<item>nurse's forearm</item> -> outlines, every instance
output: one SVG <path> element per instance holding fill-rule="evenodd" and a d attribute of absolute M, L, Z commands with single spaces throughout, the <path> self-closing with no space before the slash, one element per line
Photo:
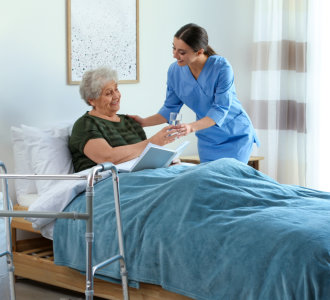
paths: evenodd
<path fill-rule="evenodd" d="M 157 114 L 151 116 L 146 118 L 144 118 L 142 126 L 145 127 L 156 125 L 162 124 L 167 122 L 167 119 L 165 118 L 161 115 L 157 113 Z"/>
<path fill-rule="evenodd" d="M 191 132 L 199 131 L 200 130 L 211 127 L 211 126 L 215 125 L 215 121 L 209 117 L 205 117 L 197 121 L 193 122 L 189 124 L 191 128 Z"/>

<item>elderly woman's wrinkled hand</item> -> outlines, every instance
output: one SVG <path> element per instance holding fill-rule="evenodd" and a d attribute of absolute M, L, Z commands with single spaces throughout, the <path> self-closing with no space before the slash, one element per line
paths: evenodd
<path fill-rule="evenodd" d="M 168 126 L 167 126 L 160 130 L 160 131 L 150 138 L 150 142 L 161 146 L 165 145 L 174 141 L 179 135 L 179 131 L 172 125 Z"/>

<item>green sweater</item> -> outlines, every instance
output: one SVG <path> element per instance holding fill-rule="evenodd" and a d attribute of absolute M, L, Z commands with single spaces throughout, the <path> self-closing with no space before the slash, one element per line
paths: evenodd
<path fill-rule="evenodd" d="M 96 165 L 96 163 L 89 159 L 83 152 L 86 143 L 91 139 L 103 138 L 113 147 L 114 147 L 138 143 L 146 139 L 145 133 L 142 127 L 134 120 L 125 115 L 118 115 L 120 118 L 120 122 L 114 122 L 90 115 L 86 112 L 83 116 L 78 119 L 73 126 L 72 133 L 69 139 L 69 146 L 72 156 L 73 165 L 76 173 Z"/>

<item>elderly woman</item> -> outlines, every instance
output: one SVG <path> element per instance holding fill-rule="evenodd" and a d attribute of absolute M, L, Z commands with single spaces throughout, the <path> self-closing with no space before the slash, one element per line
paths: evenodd
<path fill-rule="evenodd" d="M 167 130 L 176 130 L 171 126 L 167 126 L 148 139 L 142 127 L 134 120 L 127 115 L 117 114 L 120 108 L 121 95 L 118 88 L 118 79 L 116 71 L 109 68 L 98 68 L 98 69 L 87 71 L 83 77 L 80 86 L 80 95 L 92 109 L 86 113 L 75 122 L 69 142 L 69 147 L 72 155 L 73 163 L 76 172 L 89 168 L 99 163 L 108 161 L 117 164 L 130 160 L 139 156 L 142 152 L 149 142 L 162 146 L 174 141 L 176 135 L 169 135 Z"/>

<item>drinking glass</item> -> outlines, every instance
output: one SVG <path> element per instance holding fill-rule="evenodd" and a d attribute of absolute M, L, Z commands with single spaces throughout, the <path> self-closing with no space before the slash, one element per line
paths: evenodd
<path fill-rule="evenodd" d="M 169 124 L 172 125 L 179 125 L 181 123 L 182 119 L 182 115 L 181 113 L 171 112 L 170 113 Z"/>

